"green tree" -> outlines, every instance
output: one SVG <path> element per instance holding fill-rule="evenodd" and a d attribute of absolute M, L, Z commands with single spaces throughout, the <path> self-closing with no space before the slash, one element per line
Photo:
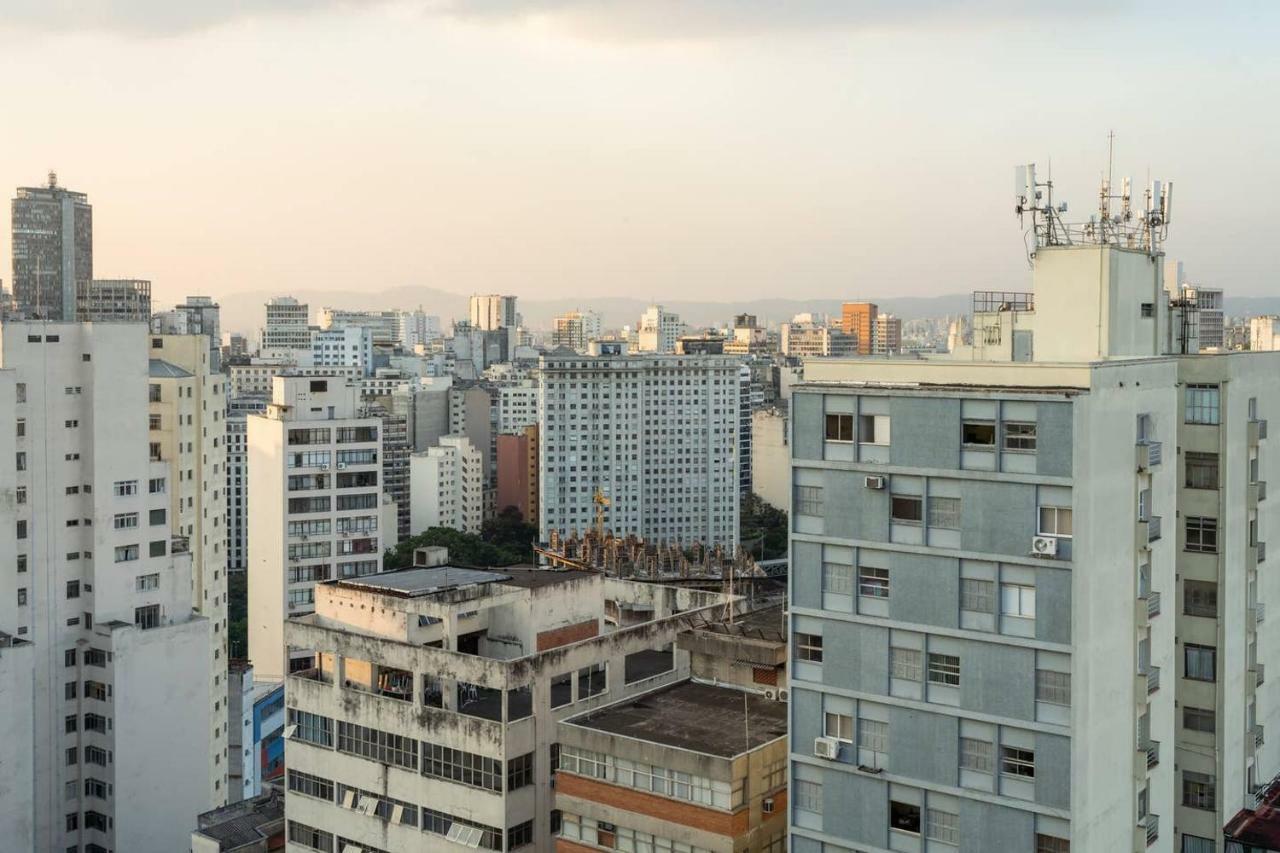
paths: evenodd
<path fill-rule="evenodd" d="M 387 569 L 409 568 L 412 564 L 414 550 L 421 547 L 442 546 L 448 548 L 450 564 L 487 568 L 534 563 L 533 546 L 537 539 L 537 529 L 523 521 L 515 507 L 508 507 L 492 519 L 486 521 L 479 535 L 464 533 L 451 528 L 435 527 L 407 539 L 385 553 L 384 564 Z"/>

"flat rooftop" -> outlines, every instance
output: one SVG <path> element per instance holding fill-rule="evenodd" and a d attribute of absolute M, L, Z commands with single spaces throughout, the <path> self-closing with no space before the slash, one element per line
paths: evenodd
<path fill-rule="evenodd" d="M 691 681 L 685 681 L 620 703 L 608 706 L 568 720 L 569 724 L 639 740 L 725 758 L 731 758 L 786 735 L 786 704 L 753 693 Z"/>
<path fill-rule="evenodd" d="M 201 814 L 197 818 L 199 834 L 218 842 L 221 850 L 230 851 L 283 832 L 284 826 L 284 797 L 274 792 L 269 792 L 252 799 L 242 801 Z"/>
<path fill-rule="evenodd" d="M 557 570 L 516 567 L 495 570 L 450 566 L 437 566 L 426 568 L 412 568 L 359 578 L 333 581 L 338 586 L 406 598 L 422 597 L 456 589 L 484 584 L 498 584 L 530 589 L 539 588 L 592 576 L 592 572 L 573 570 Z"/>

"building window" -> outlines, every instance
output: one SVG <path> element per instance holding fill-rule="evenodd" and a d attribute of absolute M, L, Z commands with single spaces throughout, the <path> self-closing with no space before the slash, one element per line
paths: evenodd
<path fill-rule="evenodd" d="M 921 830 L 921 806 L 890 800 L 890 829 L 915 834 L 919 834 Z"/>
<path fill-rule="evenodd" d="M 28 602 L 28 593 L 27 588 L 18 588 L 16 592 L 17 602 L 18 606 L 25 606 Z"/>
<path fill-rule="evenodd" d="M 140 575 L 135 578 L 135 590 L 139 592 L 149 591 L 158 589 L 160 576 L 158 572 L 149 574 Z"/>
<path fill-rule="evenodd" d="M 930 653 L 928 657 L 928 679 L 930 683 L 948 686 L 960 686 L 960 660 L 958 656 Z"/>
<path fill-rule="evenodd" d="M 898 523 L 919 524 L 923 519 L 923 502 L 921 497 L 917 496 L 893 495 L 891 499 L 891 520 Z"/>
<path fill-rule="evenodd" d="M 337 747 L 340 751 L 412 770 L 418 770 L 418 759 L 417 742 L 410 738 L 339 720 L 337 728 Z"/>
<path fill-rule="evenodd" d="M 889 598 L 889 569 L 860 566 L 858 570 L 858 590 L 860 596 L 876 598 Z"/>
<path fill-rule="evenodd" d="M 149 525 L 154 526 L 166 524 L 167 519 L 167 511 L 163 508 L 149 510 Z"/>
<path fill-rule="evenodd" d="M 795 636 L 795 655 L 797 660 L 816 663 L 823 663 L 823 636 L 797 632 Z"/>
<path fill-rule="evenodd" d="M 858 748 L 878 753 L 887 753 L 889 748 L 889 726 L 887 722 L 859 718 L 858 723 Z"/>
<path fill-rule="evenodd" d="M 1217 618 L 1218 608 L 1217 596 L 1218 588 L 1216 583 L 1201 581 L 1185 580 L 1184 585 L 1184 613 L 1188 615 L 1211 618 Z"/>
<path fill-rule="evenodd" d="M 1188 384 L 1185 389 L 1185 422 L 1189 424 L 1217 425 L 1220 421 L 1220 397 L 1219 386 L 1203 384 Z"/>
<path fill-rule="evenodd" d="M 1192 731 L 1213 734 L 1216 730 L 1216 710 L 1208 709 L 1183 706 L 1183 728 Z"/>
<path fill-rule="evenodd" d="M 993 581 L 969 578 L 960 578 L 960 605 L 962 610 L 981 613 L 994 613 L 994 595 L 995 585 Z"/>
<path fill-rule="evenodd" d="M 66 598 L 73 599 L 80 597 L 80 583 L 78 580 L 66 581 Z"/>
<path fill-rule="evenodd" d="M 860 443 L 869 444 L 886 445 L 890 444 L 890 417 L 883 415 L 861 415 L 859 419 L 859 434 L 858 439 Z"/>
<path fill-rule="evenodd" d="M 1211 775 L 1183 770 L 1182 791 L 1182 804 L 1187 807 L 1212 811 L 1216 809 L 1216 779 Z"/>
<path fill-rule="evenodd" d="M 334 853 L 334 838 L 332 834 L 291 820 L 288 823 L 288 835 L 291 842 L 325 853 Z"/>
<path fill-rule="evenodd" d="M 1217 848 L 1214 839 L 1189 835 L 1184 833 L 1182 839 L 1181 853 L 1216 853 Z"/>
<path fill-rule="evenodd" d="M 853 595 L 853 567 L 849 565 L 836 563 L 823 563 L 823 591 L 834 594 Z"/>
<path fill-rule="evenodd" d="M 165 493 L 165 478 L 161 477 L 162 478 L 153 478 L 149 480 L 149 493 L 154 494 L 160 494 Z"/>
<path fill-rule="evenodd" d="M 533 843 L 533 821 L 531 820 L 508 829 L 507 834 L 507 851 L 515 850 Z"/>
<path fill-rule="evenodd" d="M 1070 696 L 1071 678 L 1070 673 L 1037 669 L 1035 675 L 1036 679 L 1035 692 L 1036 701 L 1065 706 L 1070 706 Z"/>
<path fill-rule="evenodd" d="M 1219 481 L 1219 457 L 1217 453 L 1197 452 L 1188 451 L 1184 454 L 1185 460 L 1185 484 L 1186 488 L 1203 489 L 1217 489 Z"/>
<path fill-rule="evenodd" d="M 933 528 L 948 529 L 960 529 L 960 522 L 961 502 L 960 498 L 946 497 L 929 497 L 928 502 L 928 525 Z"/>
<path fill-rule="evenodd" d="M 995 446 L 995 425 L 991 422 L 965 421 L 962 426 L 962 443 L 967 446 L 988 448 Z"/>
<path fill-rule="evenodd" d="M 333 781 L 302 772 L 290 769 L 288 773 L 288 791 L 332 802 L 334 801 L 334 786 Z"/>
<path fill-rule="evenodd" d="M 1022 748 L 1002 746 L 1000 750 L 1001 766 L 1001 773 L 1005 775 L 1031 779 L 1035 778 L 1034 751 Z"/>
<path fill-rule="evenodd" d="M 139 546 L 135 545 L 130 545 L 126 546 L 117 546 L 114 550 L 114 554 L 115 562 L 120 562 L 135 561 L 139 559 Z"/>
<path fill-rule="evenodd" d="M 992 743 L 978 739 L 962 737 L 960 741 L 960 768 L 989 774 L 993 773 L 994 768 L 993 749 Z"/>
<path fill-rule="evenodd" d="M 1038 511 L 1038 534 L 1069 539 L 1072 535 L 1073 523 L 1073 513 L 1071 507 L 1041 506 Z"/>
<path fill-rule="evenodd" d="M 162 427 L 162 416 L 159 414 L 149 414 L 149 430 L 154 431 L 160 430 Z"/>
<path fill-rule="evenodd" d="M 1036 595 L 1034 586 L 1005 583 L 1001 583 L 1001 615 L 1008 617 L 1034 619 L 1036 614 Z"/>
<path fill-rule="evenodd" d="M 959 845 L 958 814 L 931 808 L 926 812 L 926 838 L 952 845 Z"/>
<path fill-rule="evenodd" d="M 28 524 L 26 520 L 17 520 L 15 528 L 15 537 L 20 540 L 28 538 Z"/>
<path fill-rule="evenodd" d="M 1187 516 L 1186 521 L 1186 529 L 1185 550 L 1190 552 L 1207 553 L 1217 553 L 1217 540 L 1218 536 L 1217 519 L 1205 517 Z"/>
<path fill-rule="evenodd" d="M 853 414 L 826 414 L 825 419 L 825 438 L 830 441 L 852 442 L 854 438 L 853 431 Z"/>
<path fill-rule="evenodd" d="M 138 490 L 138 481 L 134 480 L 130 481 L 118 481 L 113 484 L 113 494 L 117 497 L 122 497 L 136 495 Z"/>
<path fill-rule="evenodd" d="M 823 813 L 823 795 L 822 784 L 818 782 L 797 779 L 794 783 L 795 793 L 795 807 L 799 810 L 819 814 Z"/>
<path fill-rule="evenodd" d="M 853 718 L 849 715 L 827 712 L 824 716 L 824 732 L 825 736 L 851 743 L 853 739 Z"/>
<path fill-rule="evenodd" d="M 890 671 L 892 677 L 914 681 L 922 681 L 922 663 L 923 659 L 921 650 L 896 647 L 890 647 Z"/>
<path fill-rule="evenodd" d="M 1037 427 L 1036 423 L 1018 422 L 1004 422 L 1003 426 L 1003 447 L 1005 451 L 1026 452 L 1034 452 L 1037 448 Z"/>
<path fill-rule="evenodd" d="M 1189 679 L 1212 682 L 1216 680 L 1216 647 L 1186 643 L 1184 647 L 1184 676 Z"/>
<path fill-rule="evenodd" d="M 149 605 L 141 607 L 135 608 L 135 625 L 143 630 L 158 627 L 160 623 L 160 609 L 159 605 Z"/>
<path fill-rule="evenodd" d="M 1039 833 L 1037 833 L 1035 853 L 1070 853 L 1070 843 L 1068 840 Z"/>
<path fill-rule="evenodd" d="M 291 738 L 319 746 L 332 748 L 333 744 L 333 724 L 331 719 L 323 716 L 291 708 L 288 711 L 288 724 L 297 726 Z"/>
<path fill-rule="evenodd" d="M 795 511 L 797 515 L 820 516 L 823 512 L 823 489 L 819 486 L 796 486 L 795 493 Z"/>
<path fill-rule="evenodd" d="M 137 528 L 139 519 L 138 513 L 134 512 L 132 513 L 121 513 L 114 516 L 113 523 L 113 527 L 117 530 Z"/>
<path fill-rule="evenodd" d="M 507 791 L 513 791 L 525 786 L 533 784 L 534 778 L 534 753 L 530 752 L 507 761 Z"/>

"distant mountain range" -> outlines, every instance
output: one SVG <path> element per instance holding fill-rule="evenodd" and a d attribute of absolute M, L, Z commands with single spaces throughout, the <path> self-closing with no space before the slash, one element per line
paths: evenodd
<path fill-rule="evenodd" d="M 364 310 L 412 309 L 421 306 L 427 313 L 439 315 L 444 322 L 468 316 L 468 296 L 425 287 L 400 287 L 371 292 L 341 291 L 293 291 L 290 295 L 310 305 L 313 317 L 323 307 Z M 838 314 L 842 300 L 823 299 L 768 298 L 737 302 L 662 300 L 664 307 L 679 314 L 684 322 L 695 327 L 724 325 L 739 313 L 755 314 L 762 324 L 785 322 L 796 314 L 806 312 Z M 600 313 L 607 328 L 636 323 L 650 301 L 636 298 L 595 296 L 581 298 L 519 299 L 519 309 L 527 326 L 534 329 L 550 328 L 554 317 L 567 311 L 588 308 Z M 883 310 L 907 320 L 969 313 L 971 297 L 967 294 L 948 294 L 930 297 L 868 297 Z M 284 294 L 261 291 L 239 294 L 220 300 L 223 329 L 252 334 L 264 321 L 264 305 L 270 297 Z M 1254 297 L 1226 297 L 1226 311 L 1229 316 L 1280 314 L 1280 296 Z"/>

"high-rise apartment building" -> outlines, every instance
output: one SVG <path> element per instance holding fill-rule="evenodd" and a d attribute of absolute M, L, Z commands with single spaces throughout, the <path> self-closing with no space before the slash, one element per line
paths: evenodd
<path fill-rule="evenodd" d="M 856 354 L 859 350 L 859 339 L 854 335 L 824 324 L 810 321 L 797 320 L 789 323 L 783 323 L 780 328 L 780 350 L 783 355 L 796 358 L 840 357 Z"/>
<path fill-rule="evenodd" d="M 150 282 L 143 280 L 102 280 L 98 279 L 77 287 L 76 313 L 75 320 L 82 322 L 149 322 L 151 318 Z"/>
<path fill-rule="evenodd" d="M 373 372 L 373 331 L 367 326 L 347 325 L 316 330 L 311 333 L 312 366 L 316 368 L 336 368 L 341 367 L 358 369 L 362 376 L 371 376 Z"/>
<path fill-rule="evenodd" d="M 398 315 L 398 333 L 400 345 L 406 350 L 411 351 L 418 347 L 425 347 L 442 338 L 443 334 L 441 323 L 439 316 L 426 314 L 422 308 L 411 311 L 401 311 Z"/>
<path fill-rule="evenodd" d="M 150 335 L 148 439 L 151 457 L 164 460 L 168 465 L 168 521 L 173 534 L 172 550 L 185 549 L 192 558 L 191 610 L 210 618 L 215 639 L 208 653 L 211 674 L 208 699 L 214 774 L 210 782 L 210 803 L 221 804 L 233 793 L 228 790 L 228 723 L 226 693 L 226 673 L 229 656 L 227 632 L 227 567 L 226 418 L 225 375 L 212 370 L 209 342 L 205 335 Z"/>
<path fill-rule="evenodd" d="M 602 330 L 601 315 L 592 311 L 580 311 L 574 310 L 566 313 L 555 318 L 551 341 L 552 348 L 567 347 L 579 352 L 585 352 L 590 341 L 599 337 Z"/>
<path fill-rule="evenodd" d="M 500 513 L 513 506 L 526 523 L 537 526 L 539 517 L 538 503 L 539 483 L 539 436 L 537 424 L 532 424 L 515 433 L 506 433 L 497 435 L 496 511 Z"/>
<path fill-rule="evenodd" d="M 877 313 L 872 341 L 872 353 L 878 355 L 899 353 L 902 348 L 902 320 L 888 313 Z"/>
<path fill-rule="evenodd" d="M 517 311 L 517 296 L 493 294 L 491 295 L 471 295 L 469 303 L 469 314 L 470 326 L 475 329 L 487 331 L 502 329 L 514 329 L 520 325 L 520 317 Z"/>
<path fill-rule="evenodd" d="M 864 355 L 873 353 L 878 314 L 878 307 L 875 303 L 863 302 L 847 302 L 842 304 L 841 323 L 841 331 L 857 338 L 858 353 Z"/>
<path fill-rule="evenodd" d="M 666 311 L 662 305 L 650 305 L 641 316 L 637 329 L 637 349 L 642 352 L 667 354 L 676 352 L 676 344 L 683 331 L 683 325 L 678 314 Z"/>
<path fill-rule="evenodd" d="M 464 435 L 447 435 L 440 438 L 439 445 L 409 456 L 410 528 L 415 535 L 433 527 L 446 527 L 468 533 L 479 533 L 485 517 L 486 508 L 482 453 Z"/>
<path fill-rule="evenodd" d="M 441 564 L 359 579 L 338 580 L 318 585 L 314 615 L 290 618 L 285 630 L 289 646 L 314 653 L 314 666 L 287 677 L 286 814 L 290 850 L 462 851 L 469 849 L 547 853 L 557 849 L 554 778 L 559 754 L 557 721 L 648 692 L 689 675 L 689 653 L 671 646 L 679 632 L 694 622 L 723 613 L 723 595 L 608 578 L 599 573 L 514 568 L 488 572 Z"/>
<path fill-rule="evenodd" d="M 271 402 L 264 413 L 247 417 L 248 512 L 253 530 L 248 539 L 249 656 L 260 679 L 283 679 L 290 664 L 284 655 L 283 624 L 288 615 L 313 611 L 315 583 L 328 579 L 369 575 L 381 572 L 386 531 L 396 529 L 393 512 L 383 506 L 381 483 L 381 420 L 361 414 L 356 384 L 339 378 L 276 377 Z"/>
<path fill-rule="evenodd" d="M 272 298 L 266 305 L 266 322 L 261 334 L 260 346 L 263 353 L 287 350 L 311 350 L 311 329 L 309 325 L 309 306 L 289 296 Z"/>
<path fill-rule="evenodd" d="M 739 358 L 725 356 L 603 355 L 550 355 L 540 359 L 540 533 L 545 542 L 553 529 L 563 534 L 594 527 L 598 492 L 610 502 L 604 508 L 605 526 L 618 535 L 636 534 L 648 540 L 735 546 L 738 538 L 740 492 L 736 448 L 740 426 Z"/>
<path fill-rule="evenodd" d="M 323 307 L 319 316 L 319 326 L 321 330 L 340 329 L 355 327 L 367 329 L 370 334 L 372 345 L 387 347 L 401 345 L 401 320 L 403 312 L 395 311 L 355 311 Z"/>
<path fill-rule="evenodd" d="M 1249 318 L 1249 350 L 1254 351 L 1271 351 L 1280 349 L 1280 317 L 1269 315 Z"/>
<path fill-rule="evenodd" d="M 5 772 L 5 787 L 17 784 L 20 796 L 31 798 L 35 842 L 21 849 L 171 851 L 186 846 L 192 817 L 224 796 L 216 786 L 227 758 L 212 754 L 212 651 L 218 638 L 211 619 L 192 611 L 193 557 L 170 514 L 170 462 L 151 445 L 146 422 L 150 386 L 146 325 L 123 323 L 92 324 L 9 321 L 0 326 L 0 415 L 6 419 L 0 467 L 0 552 L 9 551 L 0 578 L 0 616 L 6 633 L 31 643 L 36 656 L 28 677 L 6 684 L 3 716 L 33 721 L 24 737 L 34 745 L 30 769 L 12 766 Z M 24 648 L 4 650 L 5 661 Z M 15 801 L 5 795 L 0 810 Z"/>
<path fill-rule="evenodd" d="M 811 362 L 792 397 L 791 610 L 792 849 L 1082 851 L 1218 851 L 1224 827 L 1280 769 L 1280 751 L 1262 736 L 1280 721 L 1280 693 L 1263 675 L 1273 636 L 1265 604 L 1280 594 L 1280 581 L 1265 571 L 1266 539 L 1277 523 L 1264 485 L 1280 471 L 1267 445 L 1268 385 L 1280 358 L 1258 354 L 1183 355 L 1163 277 L 1159 244 L 1167 208 L 1157 185 L 1152 208 L 1135 223 L 1085 231 L 1036 210 L 1033 294 L 984 294 L 975 300 L 974 343 L 943 359 Z"/>
<path fill-rule="evenodd" d="M 13 295 L 18 311 L 28 317 L 72 321 L 76 319 L 77 295 L 93 281 L 93 249 L 92 208 L 85 194 L 58 187 L 56 175 L 50 171 L 47 186 L 18 188 L 11 204 L 12 224 L 12 243 Z"/>
<path fill-rule="evenodd" d="M 185 303 L 179 304 L 169 311 L 156 314 L 151 318 L 153 332 L 163 334 L 186 335 L 204 335 L 209 339 L 210 351 L 210 362 L 215 372 L 221 369 L 222 333 L 220 323 L 220 306 L 207 296 L 189 296 Z M 245 355 L 243 346 L 240 352 L 231 355 Z"/>
<path fill-rule="evenodd" d="M 241 572 L 246 570 L 248 563 L 248 534 L 247 493 L 248 483 L 247 460 L 247 417 L 251 414 L 264 412 L 270 401 L 270 397 L 256 396 L 236 397 L 228 396 L 227 403 L 225 443 L 226 441 L 226 550 L 228 571 Z M 230 649 L 232 657 L 242 657 L 247 653 L 247 649 Z"/>

